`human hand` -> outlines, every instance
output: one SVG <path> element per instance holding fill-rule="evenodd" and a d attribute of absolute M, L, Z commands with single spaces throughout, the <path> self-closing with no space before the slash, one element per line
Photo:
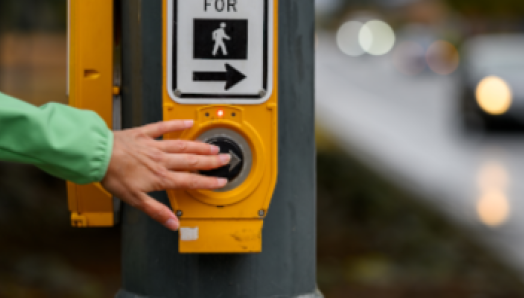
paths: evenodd
<path fill-rule="evenodd" d="M 147 193 L 155 191 L 161 191 L 169 189 L 218 189 L 223 187 L 228 183 L 227 179 L 202 176 L 190 173 L 190 171 L 209 170 L 229 164 L 231 156 L 227 154 L 219 155 L 219 148 L 208 144 L 193 141 L 167 140 L 160 141 L 155 139 L 165 134 L 190 128 L 194 125 L 191 120 L 184 121 L 178 120 L 176 121 L 162 122 L 124 131 L 114 132 L 114 146 L 111 159 L 107 173 L 101 184 L 111 193 L 137 209 L 141 210 L 157 221 L 173 231 L 178 230 L 179 224 L 178 219 L 170 208 L 150 197 Z"/>

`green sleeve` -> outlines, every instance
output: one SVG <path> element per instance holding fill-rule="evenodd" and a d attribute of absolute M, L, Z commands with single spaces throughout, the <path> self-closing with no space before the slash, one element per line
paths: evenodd
<path fill-rule="evenodd" d="M 85 184 L 102 180 L 108 167 L 113 147 L 113 134 L 102 119 L 94 112 L 81 110 L 55 103 L 45 105 L 40 108 L 0 93 L 0 160 L 23 163 L 32 164 L 53 175 L 80 184 Z"/>

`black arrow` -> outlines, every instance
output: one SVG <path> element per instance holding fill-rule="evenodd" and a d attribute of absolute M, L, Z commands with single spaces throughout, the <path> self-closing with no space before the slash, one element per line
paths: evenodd
<path fill-rule="evenodd" d="M 245 79 L 246 77 L 245 75 L 230 65 L 225 63 L 226 72 L 194 72 L 193 77 L 194 82 L 195 81 L 219 82 L 226 81 L 225 90 L 229 90 L 230 89 Z"/>

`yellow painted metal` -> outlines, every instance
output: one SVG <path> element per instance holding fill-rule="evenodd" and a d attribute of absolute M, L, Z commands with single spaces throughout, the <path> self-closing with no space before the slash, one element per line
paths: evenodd
<path fill-rule="evenodd" d="M 113 1 L 107 0 L 69 0 L 69 104 L 77 108 L 95 111 L 105 120 L 108 126 L 112 129 L 113 101 L 113 94 L 118 91 L 113 88 L 113 45 L 114 39 L 113 8 Z M 76 227 L 101 227 L 114 225 L 114 210 L 112 197 L 100 184 L 80 185 L 68 182 L 68 194 L 69 208 L 72 213 L 72 225 Z"/>
<path fill-rule="evenodd" d="M 110 212 L 111 213 L 86 213 L 80 214 L 76 213 L 72 213 L 71 219 L 73 227 L 79 228 L 98 227 L 105 227 L 114 225 L 114 213 Z"/>
<path fill-rule="evenodd" d="M 182 237 L 185 229 L 196 229 L 197 240 L 186 240 L 181 239 L 179 249 L 179 253 L 230 253 L 234 252 L 253 253 L 258 253 L 262 251 L 262 231 L 263 219 L 247 220 L 195 220 L 185 219 L 181 221 L 181 229 L 180 233 Z"/>
<path fill-rule="evenodd" d="M 168 191 L 170 201 L 173 209 L 182 213 L 181 222 L 182 227 L 197 227 L 201 230 L 198 240 L 186 241 L 180 240 L 180 252 L 185 253 L 197 252 L 202 253 L 247 253 L 260 252 L 262 238 L 252 237 L 245 246 L 229 239 L 238 231 L 257 229 L 261 230 L 249 235 L 261 235 L 262 220 L 266 215 L 276 186 L 278 166 L 278 6 L 278 0 L 274 0 L 274 33 L 273 90 L 271 98 L 265 103 L 257 105 L 200 105 L 180 104 L 172 100 L 167 92 L 167 4 L 169 0 L 164 0 L 164 88 L 163 92 L 164 120 L 183 119 L 193 119 L 196 125 L 189 131 L 167 135 L 165 139 L 181 139 L 194 140 L 203 133 L 214 128 L 228 128 L 242 135 L 248 142 L 253 153 L 253 163 L 251 172 L 245 182 L 235 189 L 225 192 L 173 190 Z M 224 116 L 220 118 L 216 116 L 219 109 L 224 110 Z"/>

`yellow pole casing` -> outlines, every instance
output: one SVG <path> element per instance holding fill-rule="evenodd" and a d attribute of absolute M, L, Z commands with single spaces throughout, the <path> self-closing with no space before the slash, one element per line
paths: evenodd
<path fill-rule="evenodd" d="M 168 11 L 172 1 L 183 1 L 181 0 L 164 0 L 164 87 L 163 96 L 164 120 L 183 119 L 191 119 L 195 121 L 194 127 L 186 132 L 167 135 L 165 139 L 199 140 L 199 137 L 211 131 L 224 129 L 238 135 L 246 141 L 252 158 L 251 168 L 244 182 L 232 189 L 223 191 L 187 190 L 168 190 L 171 206 L 180 218 L 181 228 L 179 235 L 179 252 L 184 253 L 257 253 L 262 251 L 262 233 L 263 221 L 268 211 L 277 181 L 278 159 L 278 28 L 277 20 L 278 0 L 268 0 L 273 2 L 269 28 L 274 31 L 271 35 L 273 55 L 269 62 L 272 66 L 272 91 L 268 100 L 259 104 L 222 104 L 218 103 L 208 104 L 190 104 L 177 102 L 170 93 L 168 79 L 170 21 Z"/>
<path fill-rule="evenodd" d="M 113 0 L 69 0 L 69 81 L 68 92 L 70 105 L 77 108 L 95 111 L 105 120 L 108 126 L 112 129 L 113 107 L 113 63 L 114 31 Z M 115 222 L 113 198 L 100 184 L 80 185 L 67 182 L 69 207 L 72 214 L 72 225 L 76 227 L 106 227 L 113 226 Z"/>

